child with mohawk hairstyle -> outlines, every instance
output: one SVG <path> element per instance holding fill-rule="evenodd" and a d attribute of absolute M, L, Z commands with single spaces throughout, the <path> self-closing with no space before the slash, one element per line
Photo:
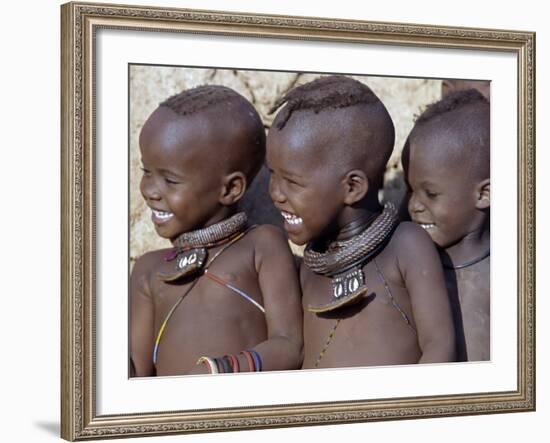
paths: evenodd
<path fill-rule="evenodd" d="M 342 76 L 329 76 L 312 81 L 291 91 L 278 102 L 275 109 L 284 105 L 277 114 L 267 138 L 267 162 L 271 172 L 270 193 L 276 207 L 281 211 L 289 238 L 296 244 L 307 245 L 300 271 L 304 313 L 304 368 L 325 368 L 453 361 L 455 345 L 451 311 L 437 251 L 425 231 L 413 223 L 399 223 L 393 204 L 379 205 L 378 194 L 383 184 L 383 174 L 394 145 L 394 127 L 386 108 L 375 94 L 364 83 Z"/>
<path fill-rule="evenodd" d="M 403 149 L 403 164 L 411 194 L 408 207 L 411 219 L 427 232 L 439 249 L 452 306 L 456 331 L 457 355 L 459 361 L 481 361 L 490 359 L 490 110 L 489 101 L 476 89 L 458 91 L 429 106 L 416 122 Z"/>
<path fill-rule="evenodd" d="M 159 235 L 172 241 L 175 248 L 150 252 L 139 258 L 131 274 L 130 318 L 131 376 L 198 374 L 297 369 L 302 363 L 302 330 L 299 282 L 293 258 L 283 233 L 273 226 L 248 227 L 246 214 L 237 210 L 237 204 L 262 164 L 265 156 L 265 132 L 259 115 L 246 99 L 229 88 L 211 85 L 187 90 L 166 100 L 149 116 L 142 129 L 139 140 L 143 167 L 141 193 L 152 213 L 152 220 Z"/>

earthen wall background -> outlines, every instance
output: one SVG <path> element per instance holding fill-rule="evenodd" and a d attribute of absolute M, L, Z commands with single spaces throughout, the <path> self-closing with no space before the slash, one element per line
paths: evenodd
<path fill-rule="evenodd" d="M 147 118 L 164 99 L 185 89 L 207 84 L 218 84 L 227 86 L 237 91 L 251 101 L 260 114 L 266 127 L 270 127 L 274 116 L 267 113 L 276 100 L 293 87 L 306 83 L 320 76 L 316 74 L 213 69 L 143 66 L 134 65 L 130 70 L 130 203 L 130 258 L 132 262 L 147 251 L 171 246 L 168 241 L 157 236 L 150 218 L 150 212 L 146 206 L 139 191 L 139 182 L 141 178 L 139 144 L 139 133 Z M 378 77 L 366 76 L 352 76 L 367 84 L 378 96 L 386 106 L 393 120 L 395 126 L 396 136 L 393 154 L 387 166 L 385 177 L 384 199 L 399 202 L 404 192 L 400 156 L 403 145 L 416 117 L 427 105 L 441 98 L 441 80 Z"/>

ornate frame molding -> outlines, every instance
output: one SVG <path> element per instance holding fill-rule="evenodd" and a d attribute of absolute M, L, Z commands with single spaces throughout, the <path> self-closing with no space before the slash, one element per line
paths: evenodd
<path fill-rule="evenodd" d="M 451 416 L 534 410 L 535 406 L 535 34 L 530 32 L 508 31 L 296 17 L 78 3 L 62 5 L 62 57 L 61 61 L 62 83 L 62 207 L 61 211 L 62 247 L 62 303 L 61 382 L 62 437 L 70 441 L 121 436 L 135 436 L 323 424 L 329 424 L 425 417 Z M 95 409 L 95 202 L 94 137 L 94 32 L 104 27 L 159 32 L 179 32 L 331 41 L 393 44 L 445 48 L 470 48 L 514 52 L 518 58 L 518 232 L 518 387 L 517 391 L 482 394 L 291 405 L 113 416 L 97 416 Z"/>

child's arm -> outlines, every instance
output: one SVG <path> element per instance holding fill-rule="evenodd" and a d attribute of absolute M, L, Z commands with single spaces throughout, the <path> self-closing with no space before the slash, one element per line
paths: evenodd
<path fill-rule="evenodd" d="M 133 372 L 132 376 L 150 376 L 155 375 L 155 371 L 152 359 L 154 338 L 154 306 L 148 282 L 149 254 L 146 254 L 138 259 L 132 271 L 130 282 L 130 347 L 131 361 Z"/>
<path fill-rule="evenodd" d="M 442 267 L 438 253 L 429 235 L 420 227 L 412 223 L 405 222 L 400 225 L 395 234 L 397 238 L 396 246 L 398 264 L 411 300 L 412 309 L 418 336 L 418 340 L 422 353 L 419 363 L 455 361 L 455 335 L 449 299 L 445 285 Z"/>
<path fill-rule="evenodd" d="M 253 348 L 261 355 L 263 370 L 277 370 L 300 369 L 303 358 L 303 335 L 302 328 L 303 316 L 301 304 L 301 293 L 295 261 L 284 235 L 276 227 L 265 225 L 259 228 L 255 259 L 255 263 L 259 278 L 259 284 L 262 292 L 266 318 L 268 339 Z"/>

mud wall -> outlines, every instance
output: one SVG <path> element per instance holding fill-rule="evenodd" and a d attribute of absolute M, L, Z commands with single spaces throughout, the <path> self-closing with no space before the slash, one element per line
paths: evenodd
<path fill-rule="evenodd" d="M 150 220 L 150 213 L 144 203 L 139 191 L 139 182 L 141 177 L 138 139 L 142 125 L 150 114 L 164 99 L 183 90 L 205 84 L 221 84 L 234 89 L 251 101 L 260 114 L 266 127 L 269 128 L 274 116 L 268 114 L 269 109 L 280 96 L 292 88 L 318 78 L 318 74 L 291 73 L 170 67 L 132 66 L 130 70 L 130 255 L 132 262 L 146 251 L 169 246 L 169 242 L 157 236 Z M 385 178 L 384 199 L 398 202 L 402 197 L 404 190 L 400 160 L 401 149 L 417 115 L 421 113 L 425 106 L 441 97 L 441 80 L 393 78 L 364 76 L 353 77 L 367 84 L 385 104 L 395 124 L 396 136 L 393 154 L 387 166 Z M 253 189 L 254 196 L 261 194 L 260 198 L 249 198 L 246 203 L 248 208 L 255 212 L 255 220 L 264 221 L 279 216 L 270 210 L 265 192 L 267 173 L 263 171 Z"/>

